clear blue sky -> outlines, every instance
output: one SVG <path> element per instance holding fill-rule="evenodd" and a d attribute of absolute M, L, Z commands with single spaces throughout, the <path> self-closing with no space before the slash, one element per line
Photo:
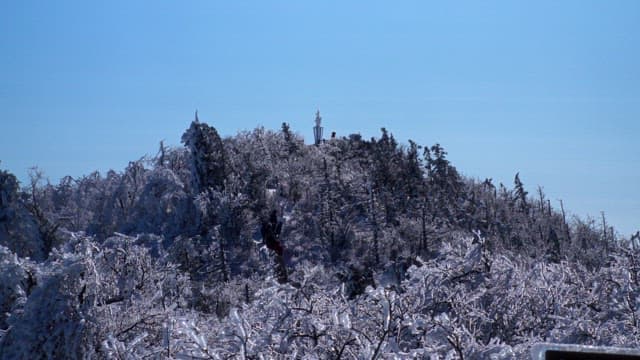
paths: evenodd
<path fill-rule="evenodd" d="M 326 131 L 377 137 L 381 126 L 387 127 L 401 143 L 411 138 L 421 144 L 441 143 L 449 152 L 451 161 L 466 175 L 479 178 L 491 177 L 510 186 L 517 171 L 532 194 L 540 184 L 553 201 L 562 198 L 572 214 L 599 216 L 601 210 L 624 236 L 640 228 L 640 1 L 443 1 L 388 2 L 364 1 L 48 1 L 8 0 L 0 2 L 0 166 L 25 180 L 28 168 L 37 165 L 55 182 L 66 173 L 77 177 L 95 170 L 123 169 L 129 161 L 156 152 L 160 139 L 176 146 L 198 107 L 201 119 L 216 127 L 223 136 L 260 125 L 277 130 L 284 120 L 309 141 L 316 107 L 322 111 Z"/>

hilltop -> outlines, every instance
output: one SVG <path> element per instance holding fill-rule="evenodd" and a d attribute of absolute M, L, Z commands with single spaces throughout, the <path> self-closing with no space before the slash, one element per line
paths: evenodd
<path fill-rule="evenodd" d="M 358 133 L 308 145 L 284 123 L 278 132 L 261 128 L 222 138 L 213 126 L 196 119 L 182 136 L 183 147 L 169 148 L 161 143 L 157 155 L 132 161 L 124 170 L 63 179 L 57 184 L 48 184 L 37 170 L 22 190 L 13 174 L 0 170 L 0 282 L 0 358 L 14 358 L 41 353 L 42 357 L 159 358 L 275 357 L 374 358 L 394 355 L 408 357 L 523 358 L 531 344 L 540 341 L 639 347 L 640 270 L 638 238 L 619 238 L 604 218 L 602 222 L 565 217 L 565 209 L 554 209 L 541 189 L 532 197 L 516 173 L 513 184 L 494 184 L 491 179 L 466 179 L 449 160 L 443 145 L 401 144 L 384 128 L 378 138 L 364 139 Z M 283 252 L 265 240 L 271 233 Z"/>

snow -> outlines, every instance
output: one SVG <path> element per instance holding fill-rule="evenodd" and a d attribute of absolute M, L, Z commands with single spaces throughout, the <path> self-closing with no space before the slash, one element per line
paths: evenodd
<path fill-rule="evenodd" d="M 185 148 L 165 149 L 161 158 L 132 161 L 123 172 L 111 172 L 18 191 L 9 172 L 0 172 L 0 358 L 231 358 L 424 358 L 443 359 L 466 358 L 501 359 L 524 358 L 533 344 L 545 342 L 640 348 L 640 251 L 626 239 L 614 238 L 591 222 L 576 219 L 567 224 L 561 215 L 527 197 L 519 178 L 515 191 L 462 177 L 448 161 L 442 146 L 431 146 L 421 157 L 416 146 L 402 148 L 385 129 L 380 140 L 336 139 L 319 147 L 305 146 L 298 136 L 260 129 L 221 140 L 214 128 L 199 121 L 184 134 Z M 277 257 L 263 245 L 259 230 L 262 218 L 275 209 L 284 223 L 282 234 L 289 282 L 278 283 Z"/>

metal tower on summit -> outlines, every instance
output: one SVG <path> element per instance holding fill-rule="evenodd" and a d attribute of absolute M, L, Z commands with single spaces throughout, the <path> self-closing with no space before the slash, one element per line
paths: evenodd
<path fill-rule="evenodd" d="M 314 131 L 315 145 L 319 145 L 322 141 L 323 126 L 322 128 L 321 123 L 322 118 L 321 118 L 319 110 L 317 110 L 316 115 L 315 121 L 316 125 L 313 129 Z"/>

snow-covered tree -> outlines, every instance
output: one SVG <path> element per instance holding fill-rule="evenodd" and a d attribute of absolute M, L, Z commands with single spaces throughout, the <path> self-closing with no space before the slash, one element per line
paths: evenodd
<path fill-rule="evenodd" d="M 183 136 L 184 147 L 173 148 L 162 145 L 157 157 L 132 161 L 124 170 L 64 179 L 53 186 L 38 172 L 29 187 L 21 190 L 14 175 L 0 170 L 0 358 L 92 358 L 125 359 L 152 358 L 208 359 L 227 358 L 377 358 L 500 359 L 525 358 L 533 342 L 549 342 L 632 347 L 640 347 L 640 256 L 637 238 L 627 239 L 612 232 L 606 221 L 565 217 L 564 204 L 556 212 L 540 187 L 536 199 L 530 198 L 517 174 L 514 188 L 462 176 L 450 162 L 442 146 L 423 147 L 411 141 L 403 147 L 384 128 L 379 139 L 364 140 L 358 133 L 309 146 L 285 124 L 278 132 L 260 128 L 221 139 L 214 128 L 195 120 Z M 261 230 L 264 218 L 274 212 L 280 252 Z"/>
<path fill-rule="evenodd" d="M 182 136 L 182 141 L 189 150 L 192 158 L 192 171 L 195 183 L 194 187 L 197 193 L 201 192 L 209 188 L 220 190 L 224 189 L 227 172 L 227 158 L 225 149 L 222 141 L 215 128 L 199 121 L 196 114 L 196 120 L 192 122 L 189 128 Z"/>

